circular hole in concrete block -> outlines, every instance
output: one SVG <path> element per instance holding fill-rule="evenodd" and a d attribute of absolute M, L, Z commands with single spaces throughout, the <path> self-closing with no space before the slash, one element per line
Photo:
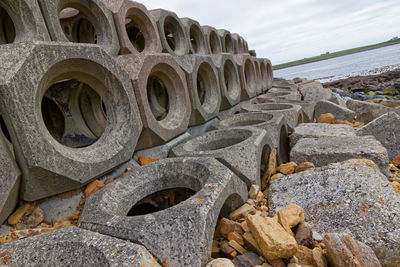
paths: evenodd
<path fill-rule="evenodd" d="M 284 125 L 282 125 L 280 130 L 279 139 L 279 150 L 278 148 L 279 156 L 279 163 L 284 163 L 289 161 L 289 156 L 288 158 L 289 152 L 289 141 L 287 129 Z"/>
<path fill-rule="evenodd" d="M 143 52 L 145 48 L 145 44 L 146 44 L 144 36 L 142 32 L 139 28 L 135 26 L 130 23 L 131 24 L 126 25 L 126 29 L 129 39 L 138 52 Z"/>
<path fill-rule="evenodd" d="M 221 122 L 221 124 L 225 126 L 226 127 L 233 127 L 250 126 L 254 126 L 265 123 L 272 120 L 273 119 L 273 115 L 264 113 L 244 113 L 242 114 L 238 114 L 231 117 Z"/>
<path fill-rule="evenodd" d="M 215 31 L 211 31 L 209 37 L 210 46 L 211 52 L 212 54 L 216 54 L 221 52 L 221 49 L 218 35 Z"/>
<path fill-rule="evenodd" d="M 179 23 L 174 17 L 170 16 L 169 16 L 165 18 L 164 25 L 164 34 L 166 39 L 169 46 L 172 51 L 178 54 L 183 54 L 185 51 L 185 35 L 183 30 Z"/>
<path fill-rule="evenodd" d="M 280 104 L 270 103 L 266 104 L 264 103 L 262 104 L 256 104 L 255 106 L 259 107 L 260 110 L 269 111 L 287 110 L 293 108 L 293 106 L 285 104 Z"/>
<path fill-rule="evenodd" d="M 55 139 L 59 141 L 60 141 L 64 134 L 65 128 L 65 121 L 63 113 L 55 101 L 47 97 L 43 97 L 42 104 L 42 113 L 44 122 L 49 132 L 53 137 Z"/>
<path fill-rule="evenodd" d="M 2 116 L 0 114 L 0 124 L 1 130 L 3 134 L 4 137 L 11 143 L 12 143 L 10 134 L 8 130 L 7 126 Z"/>
<path fill-rule="evenodd" d="M 136 203 L 128 212 L 127 216 L 138 216 L 152 213 L 164 210 L 172 207 L 186 200 L 195 194 L 197 192 L 188 188 L 172 188 L 156 192 L 144 198 Z"/>
<path fill-rule="evenodd" d="M 272 87 L 273 79 L 273 72 L 271 63 L 268 62 L 266 65 L 267 81 L 268 81 L 267 85 L 268 87 Z"/>
<path fill-rule="evenodd" d="M 149 48 L 154 41 L 155 36 L 154 35 L 154 30 L 152 27 L 152 23 L 147 14 L 138 8 L 130 8 L 126 14 L 126 21 L 125 25 L 127 34 L 132 44 L 138 52 L 143 52 L 147 48 Z"/>
<path fill-rule="evenodd" d="M 86 43 L 97 44 L 97 34 L 96 29 L 94 25 L 85 13 L 77 7 L 67 6 L 61 10 L 59 14 L 59 19 L 61 27 L 63 30 L 65 35 L 69 41 L 77 43 Z"/>
<path fill-rule="evenodd" d="M 162 121 L 167 117 L 169 110 L 169 97 L 168 93 L 167 88 L 162 80 L 158 76 L 152 75 L 154 76 L 149 76 L 147 83 L 147 96 L 151 110 L 153 114 L 157 121 Z"/>
<path fill-rule="evenodd" d="M 213 69 L 208 62 L 203 62 L 199 67 L 197 71 L 196 85 L 197 89 L 197 96 L 203 108 L 210 112 L 212 112 L 215 108 L 215 103 L 216 105 L 215 99 L 216 91 L 219 90 L 217 78 L 215 73 Z"/>
<path fill-rule="evenodd" d="M 263 62 L 261 63 L 260 64 L 260 70 L 262 82 L 265 87 L 269 86 L 268 85 L 268 77 L 267 70 L 266 66 L 264 62 Z"/>
<path fill-rule="evenodd" d="M 225 49 L 227 53 L 234 53 L 234 49 L 232 36 L 230 34 L 226 34 L 224 40 L 225 45 Z"/>
<path fill-rule="evenodd" d="M 15 39 L 16 35 L 16 32 L 13 20 L 10 16 L 2 6 L 0 6 L 0 44 L 6 44 L 13 43 Z"/>
<path fill-rule="evenodd" d="M 304 122 L 303 114 L 300 113 L 298 117 L 297 124 L 298 125 Z"/>
<path fill-rule="evenodd" d="M 239 81 L 239 77 L 235 66 L 231 60 L 226 60 L 224 64 L 223 70 L 224 74 L 224 78 L 226 89 L 228 94 L 232 99 L 236 99 L 240 94 L 240 90 L 241 90 Z"/>
<path fill-rule="evenodd" d="M 195 53 L 199 53 L 200 51 L 201 42 L 202 34 L 201 30 L 197 25 L 193 24 L 190 28 L 190 40 L 193 52 Z"/>
<path fill-rule="evenodd" d="M 256 91 L 256 72 L 254 63 L 249 59 L 247 59 L 245 63 L 244 70 L 245 79 L 246 85 L 248 89 L 251 93 Z"/>
<path fill-rule="evenodd" d="M 262 178 L 268 164 L 270 154 L 271 154 L 272 149 L 269 145 L 265 145 L 263 148 L 261 157 L 260 172 L 261 180 Z"/>

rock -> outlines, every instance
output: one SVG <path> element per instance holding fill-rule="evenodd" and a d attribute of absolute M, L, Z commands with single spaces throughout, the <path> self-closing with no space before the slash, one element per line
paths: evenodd
<path fill-rule="evenodd" d="M 248 253 L 239 256 L 234 259 L 233 262 L 235 266 L 236 267 L 252 267 L 254 266 L 263 264 L 259 257 L 256 253 L 252 252 L 248 252 Z"/>
<path fill-rule="evenodd" d="M 291 160 L 298 162 L 312 162 L 317 166 L 324 166 L 335 162 L 339 162 L 355 158 L 366 158 L 375 162 L 372 164 L 377 164 L 385 175 L 389 175 L 388 163 L 389 161 L 386 150 L 373 136 L 363 136 L 357 137 L 332 137 L 310 138 L 304 138 L 298 141 L 291 151 L 290 156 Z"/>
<path fill-rule="evenodd" d="M 104 183 L 96 179 L 90 183 L 89 183 L 84 192 L 84 194 L 86 198 L 88 197 L 99 190 L 100 189 L 104 187 Z"/>
<path fill-rule="evenodd" d="M 300 246 L 311 247 L 313 243 L 312 233 L 312 229 L 311 225 L 305 222 L 303 222 L 299 224 L 296 231 L 295 238 L 297 242 Z"/>
<path fill-rule="evenodd" d="M 327 100 L 329 101 L 343 107 L 346 107 L 346 102 L 340 95 L 336 94 L 334 95 L 329 99 Z"/>
<path fill-rule="evenodd" d="M 356 119 L 361 122 L 368 123 L 384 114 L 389 112 L 393 110 L 392 108 L 386 107 L 382 105 L 363 101 L 360 101 L 351 99 L 346 102 L 347 107 L 355 112 L 356 112 Z"/>
<path fill-rule="evenodd" d="M 323 255 L 322 250 L 320 248 L 316 247 L 317 248 L 314 248 L 312 252 L 313 258 L 313 266 L 318 267 L 328 267 L 327 261 Z"/>
<path fill-rule="evenodd" d="M 296 263 L 290 263 L 286 266 L 289 267 L 302 267 L 302 266 Z"/>
<path fill-rule="evenodd" d="M 282 212 L 287 221 L 289 226 L 292 228 L 294 227 L 305 220 L 304 213 L 303 209 L 299 206 L 295 204 L 289 204 L 284 208 Z"/>
<path fill-rule="evenodd" d="M 275 260 L 268 260 L 269 263 L 274 267 L 286 267 L 286 265 L 282 259 L 277 259 Z"/>
<path fill-rule="evenodd" d="M 290 163 L 282 164 L 276 168 L 277 171 L 285 175 L 292 174 L 294 173 L 298 165 L 294 162 L 288 162 Z"/>
<path fill-rule="evenodd" d="M 270 180 L 270 182 L 274 181 L 285 176 L 284 174 L 278 173 L 274 175 L 273 175 Z"/>
<path fill-rule="evenodd" d="M 229 233 L 234 232 L 236 232 L 240 234 L 240 235 L 243 234 L 243 231 L 240 224 L 234 221 L 224 218 L 222 218 L 219 222 L 217 228 L 217 229 L 222 236 L 226 238 L 227 238 Z"/>
<path fill-rule="evenodd" d="M 249 198 L 251 199 L 255 199 L 260 190 L 260 186 L 258 185 L 253 185 L 250 187 L 249 194 Z"/>
<path fill-rule="evenodd" d="M 25 223 L 30 227 L 33 228 L 37 226 L 44 221 L 45 217 L 43 210 L 38 207 L 37 207 L 27 219 Z"/>
<path fill-rule="evenodd" d="M 219 259 L 215 259 L 207 264 L 206 267 L 235 267 L 231 260 L 224 258 L 217 258 Z"/>
<path fill-rule="evenodd" d="M 262 255 L 269 260 L 273 260 L 283 258 L 289 258 L 293 256 L 297 251 L 298 247 L 296 241 L 292 235 L 288 234 L 285 230 L 275 219 L 267 217 L 262 217 L 258 214 L 254 215 L 248 215 L 246 219 L 247 223 L 250 228 L 253 235 L 262 252 Z"/>
<path fill-rule="evenodd" d="M 237 251 L 233 248 L 230 246 L 228 241 L 223 241 L 221 242 L 220 243 L 220 250 L 222 254 L 231 259 L 234 259 L 237 255 Z"/>
<path fill-rule="evenodd" d="M 238 243 L 234 240 L 230 240 L 228 244 L 238 252 L 243 255 L 244 254 L 248 253 L 246 252 L 248 251 L 244 248 Z"/>
<path fill-rule="evenodd" d="M 300 245 L 299 246 L 297 253 L 296 252 L 295 256 L 298 260 L 298 263 L 304 266 L 313 266 L 313 255 L 312 250 L 307 247 Z"/>
<path fill-rule="evenodd" d="M 326 113 L 328 114 L 322 114 L 317 117 L 318 118 L 317 121 L 319 123 L 321 123 L 334 124 L 335 120 L 336 119 L 334 115 L 330 113 Z"/>
<path fill-rule="evenodd" d="M 294 236 L 292 231 L 291 230 L 291 229 L 282 211 L 278 211 L 277 215 L 278 219 L 278 221 L 285 230 L 288 233 L 293 236 Z"/>
<path fill-rule="evenodd" d="M 392 164 L 396 167 L 400 167 L 400 155 L 397 156 L 393 159 Z"/>
<path fill-rule="evenodd" d="M 243 236 L 236 232 L 231 232 L 227 235 L 227 239 L 230 241 L 232 240 L 236 241 L 239 245 L 243 246 L 244 245 L 244 241 L 242 237 Z"/>
<path fill-rule="evenodd" d="M 316 82 L 312 82 L 304 84 L 299 85 L 299 90 L 300 92 L 303 96 L 304 101 L 315 102 L 322 100 L 330 99 L 332 96 L 332 90 L 329 88 L 324 88 L 321 83 L 314 81 Z"/>
<path fill-rule="evenodd" d="M 389 112 L 377 118 L 358 130 L 356 135 L 362 136 L 369 135 L 373 135 L 386 149 L 388 153 L 389 158 L 392 159 L 400 154 L 400 116 L 393 112 Z"/>
<path fill-rule="evenodd" d="M 26 215 L 28 215 L 32 213 L 34 208 L 34 203 L 26 202 L 21 206 L 9 217 L 7 222 L 11 225 L 15 225 L 20 222 L 21 222 L 21 219 Z"/>
<path fill-rule="evenodd" d="M 228 218 L 231 220 L 237 220 L 243 218 L 248 214 L 250 213 L 254 213 L 256 211 L 254 207 L 246 203 L 245 204 L 241 206 L 241 207 L 234 211 L 229 214 Z"/>
<path fill-rule="evenodd" d="M 147 165 L 160 160 L 160 158 L 156 158 L 152 157 L 154 158 L 149 157 L 139 156 L 138 159 L 140 165 L 143 166 Z"/>
<path fill-rule="evenodd" d="M 275 148 L 273 148 L 269 155 L 267 167 L 262 179 L 262 188 L 264 189 L 267 185 L 272 175 L 274 175 L 276 172 L 277 158 L 277 149 Z"/>
<path fill-rule="evenodd" d="M 313 240 L 320 242 L 324 239 L 323 238 L 318 232 L 314 231 L 312 231 L 312 236 Z"/>
<path fill-rule="evenodd" d="M 309 162 L 302 162 L 304 163 L 300 163 L 298 166 L 297 168 L 296 166 L 295 173 L 298 173 L 306 170 L 312 168 L 316 167 L 315 166 L 313 163 Z"/>
<path fill-rule="evenodd" d="M 262 254 L 261 250 L 257 242 L 254 238 L 254 236 L 250 233 L 252 232 L 247 232 L 245 233 L 244 233 L 243 237 L 245 244 L 246 247 L 252 251 L 258 253 L 260 255 Z"/>
<path fill-rule="evenodd" d="M 331 164 L 327 166 L 308 170 L 304 172 L 287 176 L 273 182 L 270 186 L 268 203 L 270 215 L 273 215 L 290 203 L 295 203 L 303 208 L 308 222 L 313 226 L 314 230 L 321 233 L 334 232 L 344 232 L 348 233 L 357 240 L 364 243 L 372 248 L 383 266 L 399 266 L 400 262 L 399 250 L 400 236 L 400 195 L 395 193 L 389 182 L 371 160 L 353 160 Z"/>
<path fill-rule="evenodd" d="M 330 265 L 334 267 L 349 266 L 355 266 L 376 267 L 381 265 L 374 252 L 372 249 L 363 243 L 356 240 L 352 239 L 350 235 L 346 234 L 331 233 L 325 235 L 324 239 L 324 243 L 327 249 L 328 254 L 327 255 Z"/>
<path fill-rule="evenodd" d="M 334 115 L 336 120 L 342 120 L 351 121 L 356 118 L 356 113 L 353 111 L 347 108 L 331 102 L 326 100 L 322 101 L 320 101 L 316 103 L 315 110 L 315 117 L 318 118 L 321 114 L 325 114 L 329 113 Z"/>

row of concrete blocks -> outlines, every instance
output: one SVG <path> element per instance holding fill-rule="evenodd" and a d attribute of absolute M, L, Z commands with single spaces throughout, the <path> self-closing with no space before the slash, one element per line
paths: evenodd
<path fill-rule="evenodd" d="M 0 44 L 16 42 L 37 41 L 46 41 L 92 43 L 96 43 L 113 56 L 120 54 L 155 53 L 167 52 L 174 55 L 199 54 L 215 54 L 224 52 L 234 54 L 249 53 L 248 44 L 239 34 L 232 34 L 226 30 L 218 30 L 209 26 L 201 26 L 198 22 L 188 18 L 178 18 L 176 14 L 170 11 L 159 9 L 148 11 L 145 6 L 139 3 L 127 0 L 89 0 L 76 2 L 71 0 L 41 0 L 37 1 L 23 0 L 5 0 L 0 3 L 1 31 Z"/>

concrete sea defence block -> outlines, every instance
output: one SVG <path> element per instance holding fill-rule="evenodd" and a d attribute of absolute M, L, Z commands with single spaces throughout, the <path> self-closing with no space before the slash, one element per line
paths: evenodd
<path fill-rule="evenodd" d="M 364 101 L 360 101 L 351 99 L 349 99 L 346 103 L 348 109 L 352 110 L 357 113 L 356 114 L 356 119 L 361 122 L 368 123 L 384 114 L 394 110 L 395 109 L 391 108 L 378 104 Z"/>
<path fill-rule="evenodd" d="M 322 114 L 330 113 L 334 115 L 336 119 L 341 120 L 353 121 L 356 117 L 356 113 L 353 111 L 347 108 L 334 103 L 327 100 L 322 100 L 324 101 L 318 101 L 315 106 L 315 118 L 317 119 Z"/>
<path fill-rule="evenodd" d="M 276 103 L 285 104 L 285 103 L 298 105 L 302 107 L 304 118 L 304 122 L 306 123 L 313 122 L 315 117 L 315 107 L 316 103 L 315 102 L 311 102 L 296 100 L 292 100 L 276 98 L 269 98 L 271 99 L 264 98 L 258 99 L 257 97 L 258 102 L 265 101 L 265 103 Z"/>
<path fill-rule="evenodd" d="M 31 201 L 78 188 L 130 159 L 133 154 L 142 126 L 136 101 L 128 75 L 118 66 L 106 52 L 97 46 L 91 45 L 60 43 L 31 43 L 25 43 L 0 46 L 0 55 L 2 64 L 0 71 L 1 98 L 0 102 L 4 120 L 10 133 L 17 161 L 23 174 L 21 193 L 21 198 Z M 59 137 L 63 135 L 67 126 L 61 112 L 57 106 L 51 105 L 46 105 L 44 94 L 54 85 L 69 80 L 76 80 L 89 87 L 102 99 L 102 104 L 91 107 L 91 113 L 82 109 L 77 109 L 77 113 L 70 116 L 84 116 L 88 128 L 91 124 L 98 125 L 93 117 L 106 113 L 106 125 L 100 137 L 96 138 L 94 143 L 78 149 L 64 145 Z"/>
<path fill-rule="evenodd" d="M 276 99 L 281 99 L 297 101 L 301 101 L 301 95 L 298 91 L 284 90 L 280 89 L 282 90 L 278 90 L 268 91 L 268 92 L 257 97 L 258 102 L 261 103 L 269 101 L 267 100 Z"/>
<path fill-rule="evenodd" d="M 101 0 L 86 0 L 77 2 L 72 0 L 38 0 L 44 18 L 52 41 L 63 42 L 89 43 L 98 45 L 108 53 L 112 55 L 117 55 L 120 49 L 119 41 L 112 14 L 103 3 Z"/>
<path fill-rule="evenodd" d="M 266 90 L 270 90 L 272 88 L 273 84 L 274 77 L 273 75 L 272 64 L 270 60 L 268 59 L 262 59 L 263 63 L 261 65 L 261 70 L 263 74 L 264 72 L 264 65 L 265 67 L 266 78 L 267 80 Z"/>
<path fill-rule="evenodd" d="M 38 4 L 36 1 L 26 0 L 5 0 L 0 2 L 0 45 L 12 43 L 31 41 L 50 41 L 50 37 L 46 27 L 46 25 Z"/>
<path fill-rule="evenodd" d="M 312 101 L 316 102 L 322 100 L 327 100 L 331 98 L 332 96 L 332 90 L 329 88 L 324 88 L 321 83 L 314 81 L 310 81 L 305 83 L 299 84 L 299 90 L 302 95 L 303 95 L 303 99 L 306 101 Z"/>
<path fill-rule="evenodd" d="M 235 54 L 238 54 L 245 53 L 245 49 L 244 42 L 243 38 L 238 34 L 234 33 L 232 35 L 231 33 L 234 44 L 234 48 Z"/>
<path fill-rule="evenodd" d="M 265 87 L 263 83 L 263 78 L 261 73 L 260 64 L 260 60 L 254 57 L 253 59 L 254 61 L 254 65 L 256 73 L 256 81 L 257 85 L 256 90 L 256 94 L 259 95 L 263 92 L 265 91 Z"/>
<path fill-rule="evenodd" d="M 244 180 L 249 187 L 253 184 L 260 185 L 260 171 L 261 165 L 267 163 L 269 154 L 272 149 L 272 142 L 266 131 L 255 127 L 235 127 L 219 130 L 211 131 L 187 141 L 173 148 L 171 152 L 171 156 L 181 157 L 185 156 L 196 157 L 212 157 L 216 158 L 226 165 Z"/>
<path fill-rule="evenodd" d="M 312 162 L 317 166 L 324 166 L 331 163 L 340 162 L 354 158 L 365 158 L 374 162 L 381 170 L 381 172 L 388 176 L 389 172 L 388 166 L 389 160 L 387 152 L 380 142 L 376 140 L 374 136 L 350 136 L 346 137 L 343 136 L 339 137 L 306 138 L 300 139 L 292 149 L 290 153 L 290 159 L 295 162 Z"/>
<path fill-rule="evenodd" d="M 191 107 L 185 74 L 170 54 L 155 54 L 149 55 L 141 54 L 139 55 L 125 55 L 114 58 L 121 67 L 129 74 L 135 93 L 144 127 L 136 149 L 138 150 L 160 145 L 178 136 L 186 131 L 188 126 L 191 112 Z"/>
<path fill-rule="evenodd" d="M 206 25 L 207 26 L 202 26 L 201 28 L 205 37 L 208 47 L 208 52 L 209 50 L 210 54 L 216 54 L 221 53 L 223 52 L 223 48 L 221 38 L 219 34 L 218 33 L 217 29 L 214 28 Z"/>
<path fill-rule="evenodd" d="M 192 112 L 190 116 L 190 121 L 189 125 L 192 126 L 198 125 L 208 121 L 217 116 L 220 110 L 221 100 L 221 95 L 219 77 L 218 71 L 213 61 L 209 56 L 191 55 L 184 55 L 186 56 L 174 57 L 175 60 L 185 73 L 188 86 L 188 89 L 192 107 Z"/>
<path fill-rule="evenodd" d="M 354 159 L 343 162 L 334 163 L 324 167 L 310 169 L 304 172 L 283 177 L 271 183 L 269 194 L 269 210 L 272 215 L 289 204 L 294 203 L 303 208 L 306 220 L 312 225 L 314 230 L 321 234 L 330 232 L 347 233 L 357 240 L 364 243 L 372 248 L 383 266 L 398 266 L 400 262 L 399 252 L 400 232 L 400 209 L 400 195 L 396 194 L 389 182 L 372 161 L 363 159 L 358 160 Z"/>
<path fill-rule="evenodd" d="M 205 55 L 210 53 L 209 50 L 208 43 L 199 23 L 199 22 L 196 21 L 189 18 L 182 18 L 180 19 L 185 29 L 186 35 L 189 39 L 190 40 L 189 45 L 189 52 L 192 54 L 196 54 Z"/>
<path fill-rule="evenodd" d="M 242 101 L 250 99 L 257 95 L 258 91 L 257 75 L 253 57 L 249 55 L 245 54 L 238 55 L 234 55 L 234 59 L 238 67 L 239 75 L 240 80 L 242 89 L 241 98 Z"/>
<path fill-rule="evenodd" d="M 184 55 L 189 53 L 189 41 L 184 27 L 180 20 L 175 13 L 167 10 L 161 9 L 155 9 L 150 11 L 150 13 L 156 21 L 162 46 L 163 48 L 163 52 L 169 53 L 173 55 Z"/>
<path fill-rule="evenodd" d="M 222 29 L 218 30 L 218 32 L 220 36 L 222 45 L 222 49 L 224 53 L 228 53 L 233 54 L 235 53 L 234 41 L 230 32 L 226 30 Z"/>
<path fill-rule="evenodd" d="M 242 181 L 230 170 L 214 159 L 210 158 L 176 158 L 162 160 L 131 171 L 108 186 L 92 195 L 87 201 L 79 222 L 79 226 L 88 229 L 123 239 L 127 239 L 142 244 L 161 260 L 168 262 L 170 266 L 203 266 L 209 261 L 215 227 L 220 214 L 226 215 L 232 210 L 243 204 L 248 194 L 246 184 Z"/>
<path fill-rule="evenodd" d="M 103 235 L 75 227 L 71 227 L 56 231 L 2 245 L 0 248 L 0 260 L 7 259 L 8 264 L 12 266 L 89 266 L 93 267 L 98 266 L 108 266 L 112 267 L 127 266 L 160 266 L 155 258 L 142 246 L 124 241 L 119 239 Z"/>

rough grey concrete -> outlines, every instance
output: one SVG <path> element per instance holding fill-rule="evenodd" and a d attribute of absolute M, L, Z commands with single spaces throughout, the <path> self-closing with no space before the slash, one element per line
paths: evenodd
<path fill-rule="evenodd" d="M 202 31 L 205 37 L 207 45 L 208 45 L 208 51 L 212 54 L 216 54 L 221 53 L 223 52 L 223 48 L 221 38 L 217 31 L 218 30 L 213 27 L 207 25 L 205 26 L 201 26 Z"/>
<path fill-rule="evenodd" d="M 191 134 L 193 137 L 201 135 L 210 130 L 211 126 L 215 123 L 219 121 L 218 117 L 213 119 L 201 125 L 193 127 L 190 127 L 187 131 L 187 133 Z"/>
<path fill-rule="evenodd" d="M 345 107 L 339 105 L 327 100 L 323 100 L 316 103 L 315 108 L 315 119 L 318 119 L 321 114 L 331 113 L 336 116 L 334 117 L 338 120 L 343 120 L 350 121 L 350 122 L 354 120 L 356 116 L 355 112 Z"/>
<path fill-rule="evenodd" d="M 182 69 L 185 72 L 192 109 L 189 125 L 194 126 L 204 123 L 217 116 L 219 112 L 221 103 L 221 94 L 218 71 L 213 61 L 209 56 L 193 55 L 184 55 L 186 56 L 174 57 L 174 59 Z"/>
<path fill-rule="evenodd" d="M 13 25 L 14 31 L 11 30 L 9 35 L 0 35 L 0 45 L 10 43 L 32 41 L 50 41 L 50 37 L 48 32 L 38 4 L 36 1 L 24 0 L 3 0 L 0 6 L 0 10 L 8 14 L 12 21 Z M 0 25 L 3 29 L 2 30 L 6 27 L 3 23 L 6 19 L 4 14 L 0 14 L 3 20 Z"/>
<path fill-rule="evenodd" d="M 303 162 L 311 162 L 318 166 L 324 166 L 332 163 L 339 162 L 355 158 L 365 158 L 374 161 L 375 163 L 385 175 L 389 175 L 389 171 L 388 167 L 389 161 L 387 152 L 380 142 L 376 140 L 374 136 L 350 136 L 346 137 L 343 136 L 339 137 L 304 138 L 298 141 L 292 149 L 290 153 L 290 160 L 300 163 Z"/>
<path fill-rule="evenodd" d="M 374 136 L 386 148 L 388 155 L 391 160 L 400 154 L 400 116 L 393 112 L 389 112 L 377 118 L 363 127 L 357 131 L 357 135 L 361 136 L 370 135 Z"/>
<path fill-rule="evenodd" d="M 0 102 L 3 116 L 11 136 L 17 160 L 23 174 L 21 197 L 26 200 L 31 201 L 72 190 L 80 187 L 91 180 L 100 176 L 130 159 L 133 154 L 142 126 L 136 101 L 128 76 L 99 46 L 89 45 L 64 43 L 60 44 L 52 43 L 31 43 L 5 45 L 0 47 L 0 60 L 2 64 L 0 68 L 0 85 L 3 89 L 0 93 Z M 41 106 L 42 98 L 47 88 L 58 80 L 76 78 L 92 87 L 101 97 L 107 110 L 107 127 L 100 139 L 92 145 L 77 149 L 64 146 L 53 138 L 45 126 L 42 117 Z"/>
<path fill-rule="evenodd" d="M 161 42 L 163 48 L 163 52 L 169 53 L 173 55 L 184 55 L 189 53 L 189 41 L 186 35 L 184 27 L 180 20 L 175 13 L 167 10 L 161 9 L 155 9 L 150 11 L 151 16 L 152 15 L 156 22 L 158 29 Z"/>
<path fill-rule="evenodd" d="M 237 54 L 246 53 L 244 44 L 244 40 L 239 34 L 235 33 L 232 34 L 232 38 L 234 42 L 234 46 L 235 54 Z"/>
<path fill-rule="evenodd" d="M 299 84 L 299 90 L 300 92 L 303 96 L 304 101 L 308 101 L 317 102 L 317 101 L 330 99 L 332 96 L 332 90 L 329 88 L 324 88 L 321 83 L 314 81 L 310 81 L 305 83 Z"/>
<path fill-rule="evenodd" d="M 247 100 L 252 98 L 257 95 L 258 92 L 257 76 L 253 57 L 247 54 L 239 54 L 233 56 L 234 60 L 238 67 L 239 77 L 242 89 L 241 94 L 241 101 Z"/>
<path fill-rule="evenodd" d="M 7 265 L 14 266 L 86 266 L 92 267 L 105 266 L 115 267 L 124 266 L 161 266 L 153 256 L 142 246 L 111 237 L 92 232 L 75 227 L 71 227 L 25 239 L 5 244 L 0 247 L 0 261 L 9 257 Z"/>
<path fill-rule="evenodd" d="M 19 189 L 21 177 L 21 173 L 15 161 L 14 157 L 10 151 L 2 134 L 0 134 L 0 226 L 14 210 L 17 204 L 19 193 Z"/>
<path fill-rule="evenodd" d="M 162 160 L 145 166 L 140 169 L 131 171 L 125 176 L 89 197 L 79 221 L 79 226 L 88 229 L 142 244 L 162 261 L 166 260 L 170 266 L 203 266 L 209 261 L 214 231 L 220 212 L 225 215 L 231 210 L 244 203 L 247 196 L 247 189 L 246 184 L 227 168 L 214 159 L 210 158 L 178 158 Z M 132 207 L 144 198 L 154 193 L 167 189 L 173 189 L 178 187 L 192 189 L 196 194 L 174 206 L 149 214 L 134 216 L 126 216 Z M 166 200 L 161 203 L 166 204 L 171 201 Z"/>
<path fill-rule="evenodd" d="M 290 144 L 292 148 L 300 139 L 305 138 L 309 138 L 332 137 L 355 137 L 356 133 L 354 129 L 349 125 L 337 124 L 313 123 L 304 123 L 295 128 L 293 132 L 290 136 Z"/>
<path fill-rule="evenodd" d="M 275 98 L 271 98 L 273 99 L 263 99 L 260 101 L 265 101 L 265 103 L 277 103 L 284 104 L 286 103 L 291 104 L 295 104 L 301 106 L 303 111 L 304 118 L 304 122 L 306 123 L 313 122 L 315 114 L 314 113 L 316 102 L 310 102 L 295 100 L 291 100 Z"/>
<path fill-rule="evenodd" d="M 347 107 L 346 104 L 346 102 L 340 95 L 336 94 L 337 95 L 333 95 L 330 99 L 327 100 L 329 101 L 343 107 Z"/>
<path fill-rule="evenodd" d="M 265 91 L 265 89 L 263 83 L 263 78 L 261 72 L 260 62 L 257 58 L 253 57 L 253 60 L 256 73 L 256 82 L 257 86 L 256 89 L 256 95 L 260 95 L 261 93 Z"/>
<path fill-rule="evenodd" d="M 350 109 L 356 112 L 356 119 L 361 122 L 368 123 L 382 115 L 388 112 L 393 111 L 393 108 L 390 108 L 382 105 L 364 101 L 360 101 L 352 99 L 349 99 L 346 103 L 348 109 Z"/>
<path fill-rule="evenodd" d="M 118 64 L 122 66 L 129 74 L 138 103 L 140 112 L 144 127 L 136 149 L 139 150 L 162 144 L 180 135 L 186 131 L 188 126 L 191 112 L 191 107 L 185 74 L 170 54 L 153 54 L 149 55 L 143 54 L 139 55 L 124 55 L 115 58 Z M 155 87 L 152 82 L 149 82 L 149 78 L 164 86 L 164 88 Z M 148 90 L 153 89 L 152 93 Z"/>
<path fill-rule="evenodd" d="M 208 46 L 208 43 L 199 23 L 199 22 L 189 18 L 182 18 L 180 19 L 185 29 L 186 36 L 190 39 L 189 44 L 189 52 L 192 54 L 196 54 L 205 55 L 210 53 Z"/>
<path fill-rule="evenodd" d="M 267 91 L 271 89 L 272 87 L 274 77 L 273 74 L 272 65 L 270 60 L 265 58 L 260 60 L 262 61 L 260 66 L 262 75 L 263 75 L 263 79 L 265 84 L 265 91 Z"/>
<path fill-rule="evenodd" d="M 266 131 L 255 127 L 234 127 L 230 128 L 208 132 L 181 144 L 172 149 L 171 155 L 179 157 L 185 156 L 198 157 L 212 157 L 216 158 L 225 164 L 243 179 L 249 187 L 253 184 L 260 184 L 260 167 L 264 159 L 262 153 L 272 149 L 272 142 Z M 269 152 L 265 155 L 269 156 Z"/>
<path fill-rule="evenodd" d="M 258 96 L 257 99 L 260 103 L 267 101 L 265 100 L 276 99 L 284 99 L 288 100 L 301 101 L 301 94 L 297 91 L 282 90 L 272 91 L 271 90 L 265 94 Z"/>
<path fill-rule="evenodd" d="M 269 194 L 269 209 L 272 215 L 289 204 L 294 203 L 304 208 L 306 221 L 312 224 L 313 228 L 320 233 L 335 232 L 350 234 L 353 238 L 370 246 L 377 255 L 383 266 L 399 266 L 400 262 L 399 252 L 400 232 L 400 195 L 395 193 L 389 182 L 377 167 L 373 167 L 374 162 L 362 159 L 331 164 L 320 168 L 310 169 L 302 173 L 286 176 L 271 183 Z"/>
<path fill-rule="evenodd" d="M 107 8 L 101 0 L 88 0 L 77 3 L 64 0 L 54 0 L 50 1 L 46 0 L 38 0 L 45 21 L 52 41 L 63 42 L 68 42 L 72 41 L 77 42 L 88 42 L 95 43 L 111 55 L 117 55 L 120 49 L 119 41 L 112 14 Z M 60 7 L 70 7 L 79 10 L 80 12 L 76 17 L 68 18 L 71 22 L 69 25 L 69 33 L 71 34 L 80 35 L 80 33 L 74 32 L 81 20 L 82 19 L 90 21 L 94 28 L 94 32 L 85 32 L 83 38 L 89 38 L 89 40 L 76 40 L 80 37 L 66 35 L 63 29 L 66 25 L 61 26 L 59 14 L 61 10 Z M 90 34 L 94 36 L 89 36 Z"/>
<path fill-rule="evenodd" d="M 234 43 L 234 41 L 230 32 L 226 30 L 222 29 L 218 30 L 218 32 L 219 36 L 220 35 L 222 47 L 223 52 L 226 53 L 234 54 L 235 50 Z"/>

